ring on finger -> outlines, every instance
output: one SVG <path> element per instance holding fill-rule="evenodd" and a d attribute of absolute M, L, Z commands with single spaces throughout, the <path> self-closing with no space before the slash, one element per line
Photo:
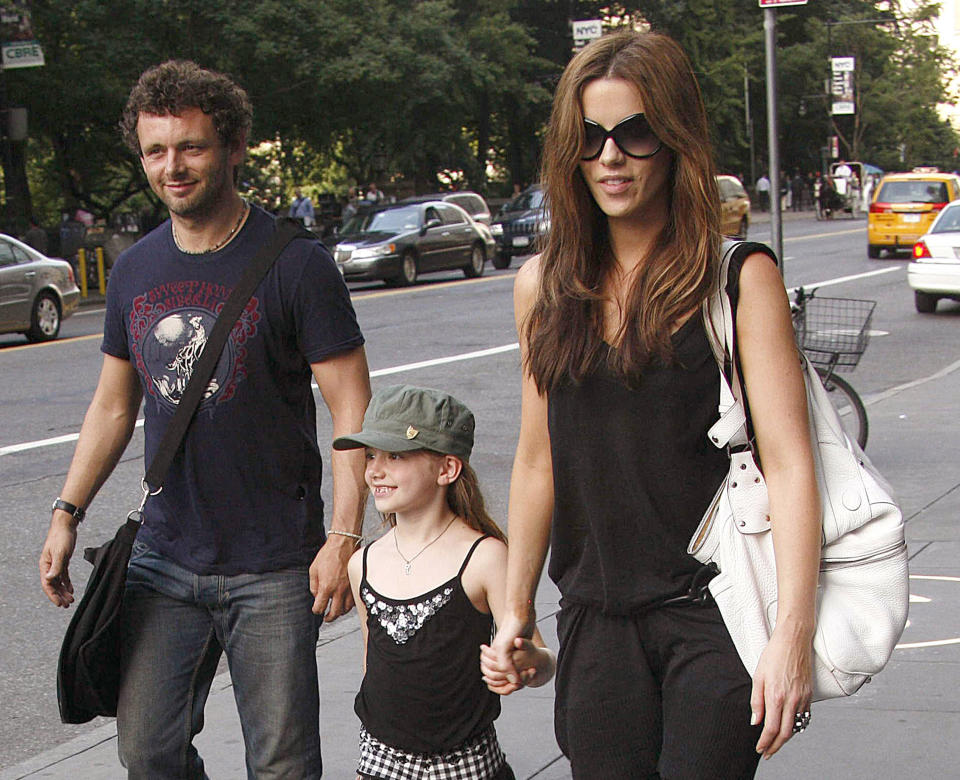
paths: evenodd
<path fill-rule="evenodd" d="M 801 733 L 808 727 L 811 720 L 811 714 L 809 710 L 803 710 L 805 711 L 795 713 L 793 728 L 793 733 L 796 734 Z"/>

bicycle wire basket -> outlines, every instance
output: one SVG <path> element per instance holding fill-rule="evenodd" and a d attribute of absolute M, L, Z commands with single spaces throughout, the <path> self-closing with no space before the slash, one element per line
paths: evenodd
<path fill-rule="evenodd" d="M 876 301 L 846 298 L 812 297 L 805 301 L 804 308 L 799 314 L 795 323 L 798 344 L 813 364 L 848 370 L 853 369 L 858 363 L 869 341 L 871 323 Z"/>

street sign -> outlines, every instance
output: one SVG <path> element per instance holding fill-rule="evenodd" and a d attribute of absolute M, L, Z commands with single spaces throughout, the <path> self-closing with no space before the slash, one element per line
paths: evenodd
<path fill-rule="evenodd" d="M 781 6 L 802 5 L 807 4 L 808 0 L 759 0 L 759 7 L 764 8 Z"/>
<path fill-rule="evenodd" d="M 602 37 L 602 20 L 596 19 L 594 20 L 581 20 L 572 22 L 572 36 L 575 41 L 587 41 Z"/>
<path fill-rule="evenodd" d="M 3 42 L 2 47 L 2 66 L 4 70 L 10 69 L 45 66 L 43 51 L 39 43 L 35 40 L 23 41 Z"/>

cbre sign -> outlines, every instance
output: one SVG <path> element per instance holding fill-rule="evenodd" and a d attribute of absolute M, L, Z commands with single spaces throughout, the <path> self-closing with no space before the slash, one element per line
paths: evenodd
<path fill-rule="evenodd" d="M 42 67 L 45 63 L 42 49 L 38 41 L 27 41 L 3 42 L 2 47 L 2 64 L 3 70 L 32 67 Z"/>

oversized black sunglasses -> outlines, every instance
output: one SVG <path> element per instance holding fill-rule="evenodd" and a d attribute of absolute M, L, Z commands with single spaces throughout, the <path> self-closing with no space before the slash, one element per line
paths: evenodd
<path fill-rule="evenodd" d="M 584 119 L 584 141 L 581 158 L 584 162 L 599 158 L 608 138 L 612 138 L 619 149 L 627 156 L 637 159 L 644 159 L 655 155 L 662 147 L 662 143 L 652 130 L 643 113 L 636 113 L 620 121 L 609 131 L 599 124 L 589 119 Z"/>

